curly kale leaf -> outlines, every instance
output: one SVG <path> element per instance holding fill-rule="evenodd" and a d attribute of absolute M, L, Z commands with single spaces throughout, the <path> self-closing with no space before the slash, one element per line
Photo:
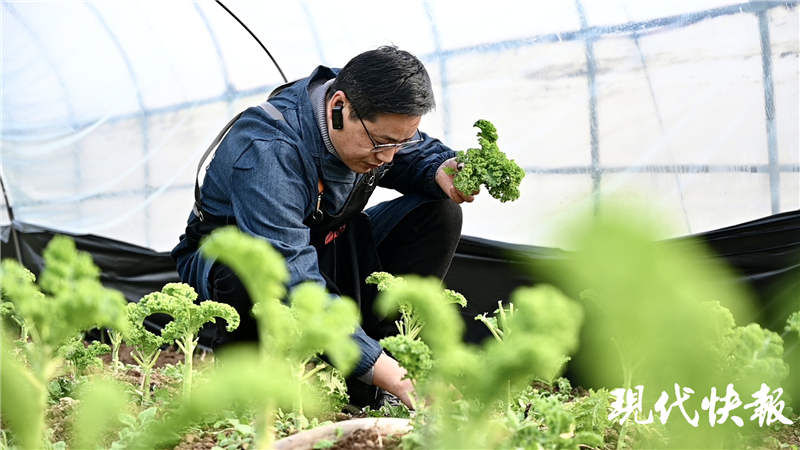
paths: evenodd
<path fill-rule="evenodd" d="M 293 345 L 292 351 L 299 361 L 306 360 L 316 354 L 323 352 L 328 355 L 336 367 L 344 373 L 349 373 L 357 362 L 360 352 L 356 343 L 352 340 L 351 335 L 359 324 L 360 316 L 357 306 L 353 301 L 346 299 L 332 299 L 324 287 L 312 282 L 305 282 L 293 289 L 290 295 L 292 317 L 296 322 L 299 333 Z"/>
<path fill-rule="evenodd" d="M 516 200 L 519 196 L 519 185 L 525 173 L 514 161 L 509 159 L 499 148 L 496 142 L 498 138 L 496 129 L 488 120 L 479 120 L 473 125 L 481 130 L 477 134 L 480 148 L 473 148 L 458 152 L 457 163 L 463 163 L 463 167 L 456 175 L 454 179 L 454 185 L 461 192 L 467 194 L 478 191 L 481 185 L 485 185 L 491 196 L 503 202 Z M 447 172 L 452 175 L 452 171 Z"/>
<path fill-rule="evenodd" d="M 430 348 L 422 341 L 410 338 L 404 335 L 398 335 L 382 339 L 380 343 L 383 348 L 390 352 L 395 359 L 399 362 L 401 366 L 407 370 L 407 377 L 413 380 L 421 380 L 425 378 L 433 365 Z"/>
<path fill-rule="evenodd" d="M 97 327 L 122 329 L 126 326 L 124 314 L 126 301 L 121 293 L 104 287 L 99 280 L 99 269 L 93 264 L 89 253 L 77 251 L 73 240 L 63 236 L 56 236 L 50 242 L 44 252 L 45 267 L 40 277 L 38 287 L 31 272 L 12 260 L 4 260 L 0 268 L 0 282 L 3 299 L 12 303 L 16 314 L 28 329 L 34 342 L 46 350 L 45 360 L 52 357 L 51 351 L 63 345 L 77 333 Z"/>
<path fill-rule="evenodd" d="M 190 340 L 194 338 L 205 323 L 213 321 L 217 318 L 223 318 L 226 322 L 228 331 L 232 331 L 238 327 L 240 318 L 235 309 L 229 305 L 212 301 L 205 301 L 195 305 L 197 295 L 192 287 L 184 283 L 169 283 L 159 292 L 150 294 L 140 301 L 140 306 L 146 306 L 150 314 L 159 313 L 170 315 L 174 319 L 167 324 L 161 334 L 166 344 L 180 340 Z"/>
<path fill-rule="evenodd" d="M 377 286 L 378 291 L 383 292 L 390 288 L 396 283 L 402 283 L 404 278 L 395 276 L 387 272 L 374 272 L 365 279 L 366 284 L 373 284 Z"/>
<path fill-rule="evenodd" d="M 444 293 L 449 302 L 452 303 L 457 304 L 463 308 L 467 307 L 467 301 L 463 294 L 453 290 L 449 289 L 444 289 Z"/>

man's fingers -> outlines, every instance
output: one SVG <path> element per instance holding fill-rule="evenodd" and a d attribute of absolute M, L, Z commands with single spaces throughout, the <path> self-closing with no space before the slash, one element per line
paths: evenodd
<path fill-rule="evenodd" d="M 462 193 L 456 188 L 453 186 L 450 190 L 450 198 L 457 203 L 470 202 L 474 200 L 474 196 L 467 196 Z"/>
<path fill-rule="evenodd" d="M 458 190 L 453 186 L 451 186 L 449 190 L 448 195 L 451 199 L 452 200 L 458 204 L 459 204 L 465 201 L 464 200 L 459 194 Z"/>

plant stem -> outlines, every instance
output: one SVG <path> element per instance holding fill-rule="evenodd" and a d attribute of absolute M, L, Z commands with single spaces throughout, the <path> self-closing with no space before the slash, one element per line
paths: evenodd
<path fill-rule="evenodd" d="M 109 329 L 108 332 L 109 339 L 112 345 L 112 359 L 111 363 L 113 372 L 116 374 L 120 365 L 119 358 L 119 353 L 122 341 L 122 333 L 117 332 Z"/>
<path fill-rule="evenodd" d="M 322 370 L 328 367 L 326 363 L 321 363 L 316 366 L 310 371 L 306 373 L 301 377 L 301 381 L 306 381 L 312 376 Z"/>
<path fill-rule="evenodd" d="M 184 354 L 185 359 L 184 362 L 183 385 L 183 393 L 184 397 L 188 397 L 191 393 L 193 372 L 193 354 L 197 344 L 198 340 L 193 338 L 193 335 L 189 334 L 184 336 L 181 340 L 175 341 Z"/>
<path fill-rule="evenodd" d="M 263 425 L 262 425 L 257 447 L 260 450 L 268 450 L 272 449 L 274 440 L 274 429 L 273 425 L 274 419 L 274 407 L 271 401 L 268 401 L 264 409 Z"/>
<path fill-rule="evenodd" d="M 143 404 L 149 401 L 150 397 L 150 377 L 151 371 L 157 360 L 162 350 L 158 349 L 153 353 L 146 356 L 136 351 L 132 355 L 142 369 L 142 375 L 143 375 L 140 387 L 142 390 L 143 400 Z"/>

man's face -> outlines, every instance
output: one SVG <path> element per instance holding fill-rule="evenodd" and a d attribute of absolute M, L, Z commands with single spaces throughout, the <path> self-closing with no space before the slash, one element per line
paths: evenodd
<path fill-rule="evenodd" d="M 415 138 L 421 117 L 398 114 L 381 114 L 376 116 L 373 121 L 363 120 L 363 126 L 358 117 L 351 117 L 352 106 L 342 91 L 337 91 L 327 103 L 327 115 L 329 134 L 333 145 L 344 164 L 353 171 L 359 173 L 365 173 L 382 165 L 391 162 L 397 151 L 397 147 L 384 148 L 380 151 L 373 151 L 374 145 L 401 143 Z M 332 107 L 339 104 L 343 105 L 343 128 L 338 130 L 332 128 Z"/>

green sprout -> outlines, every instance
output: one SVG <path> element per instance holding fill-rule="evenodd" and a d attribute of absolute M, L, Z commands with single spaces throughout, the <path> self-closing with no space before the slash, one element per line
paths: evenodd
<path fill-rule="evenodd" d="M 482 322 L 489 330 L 497 341 L 502 342 L 505 331 L 507 330 L 509 318 L 515 314 L 515 311 L 513 303 L 509 304 L 507 308 L 503 306 L 501 301 L 498 301 L 498 309 L 494 311 L 493 316 L 489 316 L 485 313 L 475 317 L 475 320 Z"/>
<path fill-rule="evenodd" d="M 490 195 L 503 202 L 516 200 L 520 196 L 519 188 L 520 182 L 526 173 L 514 161 L 509 159 L 499 148 L 497 144 L 498 134 L 493 124 L 486 120 L 477 120 L 473 126 L 481 129 L 477 135 L 480 148 L 471 148 L 464 151 L 459 151 L 455 161 L 464 166 L 458 171 L 446 167 L 445 172 L 450 175 L 456 175 L 453 181 L 456 188 L 462 193 L 469 194 L 478 191 L 481 185 L 486 186 Z"/>

